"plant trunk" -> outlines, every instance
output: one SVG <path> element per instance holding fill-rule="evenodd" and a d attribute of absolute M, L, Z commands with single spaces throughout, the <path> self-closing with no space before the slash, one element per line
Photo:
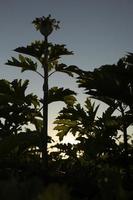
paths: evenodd
<path fill-rule="evenodd" d="M 44 67 L 43 65 L 44 71 L 44 76 L 43 93 L 43 134 L 42 132 L 43 136 L 42 136 L 43 138 L 43 143 L 42 154 L 42 158 L 44 163 L 44 167 L 47 174 L 48 168 L 48 152 L 47 148 L 48 142 L 48 39 L 49 38 L 45 37 L 44 44 L 45 44 L 44 55 Z"/>

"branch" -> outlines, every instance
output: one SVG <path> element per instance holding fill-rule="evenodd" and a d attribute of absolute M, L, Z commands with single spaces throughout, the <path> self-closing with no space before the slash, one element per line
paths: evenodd
<path fill-rule="evenodd" d="M 44 79 L 44 77 L 40 72 L 36 71 L 35 72 Z"/>
<path fill-rule="evenodd" d="M 52 72 L 47 76 L 49 77 L 57 71 L 52 71 L 54 72 Z"/>

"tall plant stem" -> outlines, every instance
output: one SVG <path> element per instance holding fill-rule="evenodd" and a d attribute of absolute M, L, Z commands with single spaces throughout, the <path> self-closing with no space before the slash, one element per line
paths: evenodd
<path fill-rule="evenodd" d="M 47 172 L 48 168 L 48 152 L 47 148 L 48 142 L 48 38 L 46 37 L 44 37 L 44 42 L 45 46 L 44 53 L 44 65 L 43 67 L 44 71 L 44 75 L 43 92 L 43 134 L 42 132 L 43 136 L 43 144 L 42 157 L 44 164 L 45 171 Z"/>
<path fill-rule="evenodd" d="M 119 106 L 121 112 L 123 124 L 123 131 L 124 145 L 124 159 L 126 174 L 128 178 L 129 174 L 129 170 L 128 155 L 128 141 L 127 128 L 124 117 L 125 117 L 125 115 L 123 107 L 122 108 L 122 103 L 120 103 Z"/>

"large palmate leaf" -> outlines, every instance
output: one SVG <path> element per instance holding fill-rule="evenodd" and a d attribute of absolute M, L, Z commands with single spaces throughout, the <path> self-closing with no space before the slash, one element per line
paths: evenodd
<path fill-rule="evenodd" d="M 48 63 L 54 62 L 54 61 L 59 59 L 61 56 L 66 55 L 72 55 L 73 53 L 66 48 L 65 45 L 61 45 L 57 44 L 47 43 L 47 46 L 46 45 L 44 42 L 45 41 L 36 41 L 34 42 L 29 45 L 25 47 L 19 47 L 14 50 L 14 51 L 19 53 L 29 55 L 27 56 L 32 56 L 36 58 L 43 64 L 44 60 L 44 56 L 45 48 L 47 47 L 48 49 Z"/>
<path fill-rule="evenodd" d="M 65 135 L 70 132 L 74 135 L 77 133 L 79 135 L 87 135 L 92 133 L 95 122 L 95 119 L 98 108 L 98 105 L 96 108 L 93 103 L 92 105 L 89 99 L 87 99 L 85 103 L 85 108 L 87 109 L 82 108 L 80 104 L 73 105 L 73 107 L 68 107 L 64 108 L 61 110 L 59 115 L 54 123 L 56 124 L 55 128 L 54 129 L 58 131 L 57 136 L 59 136 L 59 139 L 62 140 Z"/>
<path fill-rule="evenodd" d="M 99 67 L 101 68 L 96 69 L 92 72 L 87 72 L 81 75 L 79 78 L 78 83 L 79 81 L 79 86 L 85 88 L 87 94 L 89 94 L 93 96 L 94 97 L 104 99 L 104 96 L 108 103 L 109 101 L 109 97 L 111 101 L 114 100 L 118 100 L 128 105 L 129 105 L 133 104 L 133 80 L 132 82 L 133 70 L 131 64 L 127 62 L 126 63 L 124 59 L 120 59 L 117 64 L 118 65 L 106 65 Z M 128 57 L 127 60 L 128 62 Z"/>
<path fill-rule="evenodd" d="M 26 103 L 29 105 L 31 105 L 31 104 L 35 106 L 35 107 L 39 106 L 39 101 L 36 95 L 30 94 L 26 95 L 26 90 L 28 86 L 29 82 L 30 81 L 26 80 L 22 82 L 21 78 L 20 80 L 18 80 L 16 79 L 11 82 L 4 80 L 0 80 L 0 92 L 1 100 L 0 98 L 1 105 L 3 102 L 3 104 L 8 102 L 13 103 L 19 104 L 23 105 L 21 104 Z"/>
<path fill-rule="evenodd" d="M 52 43 L 49 49 L 49 62 L 52 61 L 57 60 L 61 58 L 61 56 L 68 55 L 73 55 L 73 52 L 68 50 L 66 47 L 67 46 L 63 44 L 59 45 L 61 44 L 56 44 L 52 45 Z"/>
<path fill-rule="evenodd" d="M 19 53 L 29 55 L 27 56 L 32 56 L 38 59 L 39 60 L 41 60 L 41 58 L 44 53 L 45 46 L 44 41 L 36 41 L 32 43 L 31 44 L 26 46 L 27 47 L 19 47 L 14 50 L 14 51 Z"/>
<path fill-rule="evenodd" d="M 19 58 L 17 59 L 13 57 L 12 56 L 12 60 L 8 60 L 6 64 L 11 66 L 15 66 L 21 68 L 22 73 L 23 72 L 27 70 L 36 71 L 37 67 L 37 63 L 33 61 L 31 61 L 33 60 L 27 57 L 22 56 L 24 55 L 19 54 Z"/>
<path fill-rule="evenodd" d="M 72 65 L 68 66 L 62 63 L 61 64 L 57 64 L 55 68 L 56 71 L 65 73 L 72 77 L 75 75 L 73 74 L 78 75 L 80 75 L 84 72 L 77 67 L 78 66 Z"/>
<path fill-rule="evenodd" d="M 28 86 L 29 82 L 29 80 L 28 80 L 23 81 L 23 84 L 21 79 L 19 80 L 16 79 L 10 83 L 11 86 L 13 91 L 12 93 L 12 97 L 17 100 L 17 103 L 20 99 L 21 103 L 25 103 L 30 106 L 31 105 L 33 105 L 35 108 L 40 105 L 39 100 L 37 96 L 32 94 L 33 93 L 27 94 L 26 95 L 26 90 Z"/>
<path fill-rule="evenodd" d="M 37 62 L 34 62 L 31 58 L 23 56 L 22 54 L 26 54 L 27 56 L 31 56 L 37 59 L 41 64 L 44 69 L 44 62 L 45 64 L 44 57 L 45 50 L 47 47 L 48 51 L 48 56 L 47 61 L 48 67 L 48 71 L 51 71 L 52 69 L 58 71 L 61 71 L 61 65 L 59 68 L 58 64 L 58 60 L 64 55 L 72 55 L 73 53 L 66 48 L 64 44 L 60 45 L 61 44 L 57 44 L 47 43 L 47 46 L 44 41 L 36 41 L 25 47 L 19 47 L 14 50 L 16 52 L 20 53 L 18 59 L 14 58 L 14 57 L 6 63 L 8 65 L 19 67 L 22 69 L 22 72 L 26 70 L 37 71 Z M 62 69 L 62 73 L 64 71 L 65 73 L 69 71 L 69 75 L 72 68 L 71 66 L 71 69 L 65 70 L 67 69 Z M 58 70 L 57 69 L 58 67 Z"/>
<path fill-rule="evenodd" d="M 67 105 L 71 105 L 71 106 L 75 103 L 76 99 L 75 97 L 76 93 L 73 91 L 69 89 L 60 88 L 56 87 L 51 87 L 53 88 L 49 89 L 48 103 L 50 103 L 58 101 L 62 101 L 66 103 Z"/>
<path fill-rule="evenodd" d="M 65 120 L 61 119 L 63 120 L 56 120 L 54 123 L 59 125 L 55 126 L 54 130 L 58 131 L 58 133 L 56 134 L 59 138 L 60 141 L 62 141 L 65 135 L 66 136 L 70 131 L 73 135 L 77 135 L 76 134 L 79 130 L 77 121 L 75 120 L 76 121 L 72 121 L 68 119 L 63 119 Z"/>
<path fill-rule="evenodd" d="M 36 95 L 30 94 L 26 94 L 26 90 L 29 81 L 25 80 L 27 81 L 22 82 L 22 80 L 17 80 L 17 79 L 11 82 L 3 80 L 0 81 L 0 135 L 1 139 L 7 137 L 9 133 L 9 135 L 17 134 L 21 131 L 23 130 L 23 126 L 28 125 L 29 123 L 34 125 L 36 129 L 36 130 L 40 130 L 42 127 L 41 120 L 42 122 L 42 115 L 39 110 L 40 103 L 38 98 Z"/>

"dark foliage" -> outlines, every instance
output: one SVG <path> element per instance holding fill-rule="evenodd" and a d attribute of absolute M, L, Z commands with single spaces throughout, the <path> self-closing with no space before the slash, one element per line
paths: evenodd
<path fill-rule="evenodd" d="M 0 80 L 0 199 L 5 200 L 10 199 L 19 200 L 23 199 L 28 200 L 57 200 L 61 199 L 66 200 L 116 200 L 129 200 L 133 199 L 133 179 L 132 175 L 133 169 L 133 148 L 132 135 L 128 132 L 128 128 L 132 126 L 133 120 L 133 82 L 132 78 L 133 72 L 133 54 L 130 53 L 125 57 L 119 60 L 117 64 L 102 66 L 92 72 L 86 72 L 73 65 L 68 66 L 58 60 L 64 55 L 72 55 L 73 53 L 67 50 L 66 45 L 53 44 L 48 42 L 48 36 L 55 30 L 59 28 L 59 22 L 49 16 L 48 17 L 36 18 L 33 23 L 43 36 L 44 40 L 40 41 L 36 41 L 25 47 L 19 47 L 14 50 L 19 54 L 18 60 L 14 57 L 5 64 L 21 68 L 22 72 L 29 70 L 35 72 L 43 78 L 43 96 L 40 100 L 36 95 L 26 93 L 29 81 L 15 80 L 11 82 L 4 80 Z M 79 87 L 83 87 L 89 96 L 83 105 L 79 104 L 76 99 L 76 93 L 70 89 L 58 88 L 59 87 L 48 88 L 48 80 L 54 72 L 62 72 L 72 77 L 76 77 L 78 81 Z M 61 110 L 54 123 L 59 141 L 57 144 L 52 143 L 53 139 L 48 136 L 47 131 L 48 104 L 57 101 L 62 101 L 66 104 Z M 98 113 L 100 105 L 96 106 L 93 99 L 97 99 L 107 104 L 108 108 L 99 117 Z M 63 144 L 63 138 L 71 133 L 75 138 L 76 144 Z M 48 151 L 48 143 L 51 143 L 50 151 Z"/>

